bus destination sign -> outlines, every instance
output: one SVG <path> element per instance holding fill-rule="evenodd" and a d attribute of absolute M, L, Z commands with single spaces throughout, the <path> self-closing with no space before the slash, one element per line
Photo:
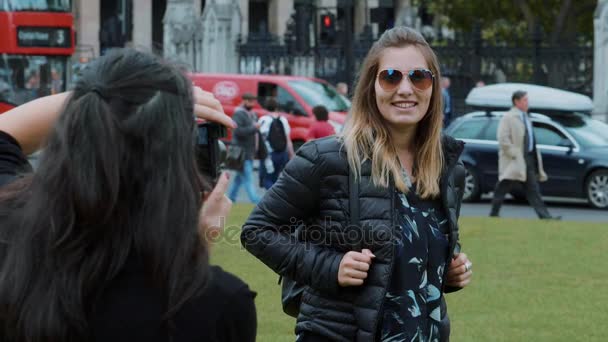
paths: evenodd
<path fill-rule="evenodd" d="M 19 47 L 46 47 L 67 48 L 71 47 L 71 43 L 70 28 L 44 27 L 18 27 L 17 32 L 17 42 Z"/>

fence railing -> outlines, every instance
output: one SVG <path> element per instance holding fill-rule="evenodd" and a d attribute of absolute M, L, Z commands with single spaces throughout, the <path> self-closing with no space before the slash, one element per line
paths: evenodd
<path fill-rule="evenodd" d="M 461 114 L 467 110 L 464 101 L 469 91 L 479 80 L 487 84 L 509 82 L 520 82 L 544 85 L 591 95 L 593 83 L 593 48 L 591 44 L 573 43 L 567 45 L 551 46 L 545 43 L 538 33 L 526 40 L 520 40 L 516 43 L 498 43 L 483 40 L 478 26 L 472 33 L 458 34 L 451 40 L 429 40 L 440 61 L 442 74 L 449 76 L 452 82 L 450 90 L 455 114 Z M 260 35 L 250 34 L 246 42 L 241 42 L 238 48 L 240 59 L 240 72 L 249 74 L 262 73 L 285 74 L 319 77 L 333 84 L 346 80 L 346 73 L 356 74 L 364 58 L 376 37 L 371 37 L 369 33 L 354 39 L 353 49 L 349 51 L 339 44 L 330 46 L 316 46 L 304 51 L 296 51 L 293 36 L 289 34 L 281 39 L 268 34 Z M 345 70 L 344 60 L 347 53 L 353 54 L 354 60 L 353 70 Z"/>

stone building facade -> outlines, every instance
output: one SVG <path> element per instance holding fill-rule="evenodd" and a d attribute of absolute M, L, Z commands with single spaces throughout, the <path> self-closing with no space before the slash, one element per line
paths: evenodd
<path fill-rule="evenodd" d="M 203 16 L 205 8 L 217 5 L 237 5 L 230 7 L 239 11 L 241 39 L 245 39 L 249 33 L 264 30 L 276 36 L 283 36 L 287 29 L 287 23 L 290 17 L 295 11 L 298 4 L 313 4 L 317 10 L 316 17 L 326 13 L 331 13 L 339 19 L 342 14 L 337 8 L 339 0 L 73 0 L 73 10 L 77 35 L 77 43 L 80 51 L 85 51 L 94 57 L 100 55 L 105 49 L 115 46 L 131 46 L 161 52 L 164 48 L 164 41 L 167 37 L 164 22 L 169 21 L 179 21 L 180 17 L 167 17 L 166 9 L 175 6 L 185 6 L 191 10 L 187 15 L 199 19 Z M 381 32 L 388 26 L 400 23 L 419 28 L 424 25 L 418 15 L 418 9 L 413 7 L 410 0 L 351 0 L 353 4 L 353 34 L 360 34 L 366 25 L 370 26 L 373 32 Z"/>

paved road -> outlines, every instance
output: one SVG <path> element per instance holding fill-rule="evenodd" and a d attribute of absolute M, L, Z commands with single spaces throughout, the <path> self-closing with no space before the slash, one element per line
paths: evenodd
<path fill-rule="evenodd" d="M 547 204 L 552 215 L 561 215 L 563 220 L 574 221 L 601 222 L 608 222 L 608 210 L 599 210 L 591 208 L 583 200 L 568 200 L 552 198 L 547 198 Z M 507 200 L 503 205 L 500 213 L 501 217 L 522 218 L 537 218 L 536 214 L 532 208 L 526 203 L 517 203 Z M 461 216 L 483 217 L 489 216 L 491 196 L 484 196 L 480 202 L 476 203 L 464 203 L 461 210 Z M 236 202 L 249 202 L 244 189 L 242 187 Z M 256 186 L 258 190 L 259 195 L 263 196 L 264 190 Z M 254 182 L 257 184 L 258 177 L 256 172 L 254 175 Z"/>
<path fill-rule="evenodd" d="M 584 203 L 570 201 L 566 202 L 563 200 L 560 201 L 550 200 L 547 204 L 552 215 L 562 216 L 562 220 L 575 221 L 600 222 L 608 222 L 608 210 L 600 210 L 591 208 Z M 506 202 L 501 208 L 500 216 L 512 218 L 537 218 L 535 211 L 526 203 L 520 203 Z M 464 203 L 461 210 L 461 216 L 472 216 L 483 217 L 488 216 L 491 207 L 489 199 L 476 203 Z"/>

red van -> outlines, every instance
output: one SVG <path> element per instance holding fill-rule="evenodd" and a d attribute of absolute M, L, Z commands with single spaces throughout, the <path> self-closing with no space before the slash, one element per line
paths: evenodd
<path fill-rule="evenodd" d="M 268 112 L 263 107 L 265 100 L 270 97 L 275 97 L 279 105 L 279 110 L 284 113 L 291 127 L 291 139 L 296 149 L 307 140 L 308 130 L 312 123 L 316 120 L 312 112 L 312 108 L 317 105 L 323 105 L 329 109 L 329 121 L 334 127 L 337 132 L 341 131 L 347 112 L 350 108 L 350 101 L 336 91 L 334 87 L 322 80 L 313 78 L 293 76 L 265 75 L 221 74 L 194 73 L 189 76 L 196 85 L 207 91 L 211 91 L 222 104 L 226 114 L 232 116 L 236 107 L 240 105 L 244 93 L 248 92 L 257 96 L 258 100 L 254 109 L 259 118 Z"/>

